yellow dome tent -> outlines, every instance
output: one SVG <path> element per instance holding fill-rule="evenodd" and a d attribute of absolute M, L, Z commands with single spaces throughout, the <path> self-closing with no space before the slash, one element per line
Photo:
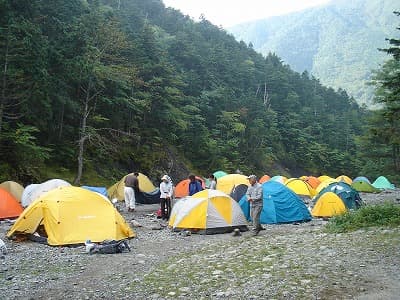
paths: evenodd
<path fill-rule="evenodd" d="M 327 179 L 320 183 L 316 189 L 316 192 L 317 194 L 321 192 L 322 190 L 323 189 L 331 184 L 331 183 L 338 182 L 338 180 L 332 178 L 328 178 L 330 179 Z"/>
<path fill-rule="evenodd" d="M 345 205 L 341 198 L 334 193 L 332 192 L 326 192 L 320 196 L 317 201 L 311 212 L 312 216 L 315 217 L 331 217 L 337 215 L 344 214 L 347 210 Z"/>
<path fill-rule="evenodd" d="M 116 183 L 107 190 L 110 199 L 112 199 L 116 198 L 121 201 L 124 200 L 124 189 L 125 185 L 124 183 L 125 179 L 128 174 L 127 173 L 120 181 Z M 156 188 L 147 176 L 141 173 L 140 172 L 138 177 L 139 183 L 139 190 L 142 192 L 149 193 L 153 192 Z"/>
<path fill-rule="evenodd" d="M 105 240 L 120 240 L 135 237 L 134 233 L 124 219 L 107 198 L 97 193 L 79 187 L 67 186 L 63 186 L 52 190 L 44 194 L 30 204 L 18 218 L 7 234 L 7 238 L 17 234 L 34 234 L 38 229 L 39 225 L 43 225 L 47 236 L 47 243 L 54 246 L 59 245 L 82 244 L 89 238 L 92 242 L 101 242 Z"/>
<path fill-rule="evenodd" d="M 229 174 L 222 177 L 221 177 L 217 180 L 217 184 L 216 189 L 228 195 L 233 191 L 235 187 L 241 184 L 243 184 L 249 186 L 249 181 L 246 176 L 245 176 L 241 174 Z"/>
<path fill-rule="evenodd" d="M 345 182 L 350 185 L 352 184 L 353 180 L 349 177 L 345 175 L 341 175 L 336 178 L 337 181 L 341 181 Z"/>
<path fill-rule="evenodd" d="M 207 234 L 231 232 L 233 229 L 238 228 L 242 231 L 248 230 L 246 219 L 238 203 L 229 196 L 222 192 L 217 190 L 211 190 L 207 189 L 190 196 L 180 199 L 174 206 L 172 210 L 169 225 L 174 230 L 189 230 Z"/>
<path fill-rule="evenodd" d="M 327 180 L 332 179 L 333 179 L 333 178 L 327 175 L 322 175 L 318 177 L 318 179 L 321 183 Z"/>
<path fill-rule="evenodd" d="M 303 180 L 298 178 L 289 178 L 285 183 L 286 186 L 298 195 L 306 196 L 310 198 L 310 199 L 316 195 L 316 191 L 312 188 L 310 184 Z"/>

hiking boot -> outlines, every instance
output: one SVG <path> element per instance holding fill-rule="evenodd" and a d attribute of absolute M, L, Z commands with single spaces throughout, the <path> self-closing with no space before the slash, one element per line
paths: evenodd
<path fill-rule="evenodd" d="M 253 230 L 252 233 L 253 236 L 257 236 L 259 234 L 260 230 L 261 229 L 255 229 L 257 230 Z"/>

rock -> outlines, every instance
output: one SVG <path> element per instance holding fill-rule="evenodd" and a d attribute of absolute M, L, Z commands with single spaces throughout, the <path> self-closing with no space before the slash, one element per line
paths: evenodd
<path fill-rule="evenodd" d="M 235 236 L 241 236 L 242 235 L 240 231 L 240 229 L 236 228 L 235 228 L 232 235 Z"/>
<path fill-rule="evenodd" d="M 188 287 L 180 287 L 179 290 L 181 292 L 186 293 L 190 291 L 192 289 Z"/>
<path fill-rule="evenodd" d="M 212 275 L 219 275 L 225 273 L 221 270 L 216 270 L 212 272 Z"/>
<path fill-rule="evenodd" d="M 135 227 L 142 227 L 142 225 L 137 221 L 133 219 L 131 221 L 132 226 Z"/>

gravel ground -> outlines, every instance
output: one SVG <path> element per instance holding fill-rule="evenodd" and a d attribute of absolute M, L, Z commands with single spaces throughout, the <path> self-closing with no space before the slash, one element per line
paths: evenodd
<path fill-rule="evenodd" d="M 8 252 L 0 261 L 0 299 L 289 299 L 399 299 L 400 287 L 400 228 L 372 228 L 344 234 L 326 234 L 323 229 L 326 221 L 317 219 L 301 224 L 269 225 L 255 238 L 248 231 L 239 236 L 229 234 L 207 235 L 185 235 L 172 232 L 153 215 L 158 205 L 138 206 L 136 213 L 122 213 L 129 222 L 134 219 L 143 226 L 134 228 L 138 237 L 128 241 L 133 250 L 128 253 L 103 255 L 99 254 L 90 255 L 85 252 L 84 246 L 72 247 L 52 247 L 28 241 L 18 242 L 8 240 L 5 236 L 12 224 L 7 221 L 0 222 L 0 237 L 6 244 Z M 400 189 L 378 194 L 361 194 L 362 199 L 369 205 L 391 201 L 400 204 Z"/>

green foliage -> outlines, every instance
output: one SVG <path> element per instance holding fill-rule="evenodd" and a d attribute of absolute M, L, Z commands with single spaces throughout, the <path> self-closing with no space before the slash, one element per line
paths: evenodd
<path fill-rule="evenodd" d="M 40 170 L 43 166 L 45 161 L 50 158 L 51 149 L 37 144 L 37 138 L 33 135 L 38 132 L 38 129 L 32 126 L 28 126 L 20 124 L 17 124 L 17 128 L 15 130 L 5 130 L 0 136 L 2 143 L 0 150 L 2 161 L 7 162 L 9 170 L 4 175 L 8 174 L 14 178 L 26 179 L 26 177 L 31 176 L 34 178 L 40 178 Z M 25 176 L 21 176 L 22 173 Z"/>
<path fill-rule="evenodd" d="M 293 71 L 274 54 L 263 56 L 204 19 L 197 23 L 175 11 L 164 7 L 161 1 L 91 1 L 33 1 L 26 5 L 18 5 L 13 2 L 1 2 L 0 51 L 2 63 L 7 62 L 7 72 L 3 73 L 6 84 L 0 99 L 0 149 L 8 149 L 11 140 L 15 152 L 6 153 L 14 159 L 1 156 L 0 164 L 10 177 L 33 181 L 53 175 L 44 165 L 52 166 L 68 179 L 75 171 L 82 181 L 107 182 L 111 178 L 118 180 L 124 174 L 134 169 L 158 178 L 161 172 L 177 172 L 172 175 L 176 180 L 181 179 L 177 168 L 188 168 L 201 174 L 207 174 L 215 170 L 230 172 L 240 169 L 247 173 L 264 173 L 275 175 L 274 167 L 283 163 L 289 172 L 297 170 L 292 176 L 319 173 L 357 175 L 358 163 L 354 155 L 357 151 L 356 136 L 360 135 L 365 112 L 343 91 L 334 92 L 306 73 L 300 74 Z M 25 128 L 25 138 L 14 138 L 19 128 Z M 38 160 L 29 159 L 27 150 L 36 155 Z M 30 170 L 21 169 L 22 161 Z M 102 178 L 92 178 L 95 174 Z"/>
<path fill-rule="evenodd" d="M 329 232 L 337 233 L 354 231 L 359 229 L 378 226 L 393 227 L 400 226 L 400 206 L 396 205 L 392 203 L 386 203 L 381 205 L 367 206 L 363 207 L 358 210 L 349 212 L 343 215 L 337 216 L 332 218 L 326 226 L 326 230 Z"/>
<path fill-rule="evenodd" d="M 388 175 L 395 177 L 395 180 L 399 180 L 400 162 L 400 75 L 400 57 L 398 54 L 400 47 L 400 40 L 396 39 L 389 39 L 391 47 L 382 51 L 394 56 L 392 59 L 387 61 L 375 74 L 371 83 L 376 87 L 375 100 L 379 105 L 381 109 L 374 111 L 367 124 L 367 133 L 359 139 L 359 144 L 365 152 L 362 158 L 367 162 L 364 168 L 369 171 L 380 172 L 384 171 Z M 394 14 L 400 16 L 399 12 Z"/>

